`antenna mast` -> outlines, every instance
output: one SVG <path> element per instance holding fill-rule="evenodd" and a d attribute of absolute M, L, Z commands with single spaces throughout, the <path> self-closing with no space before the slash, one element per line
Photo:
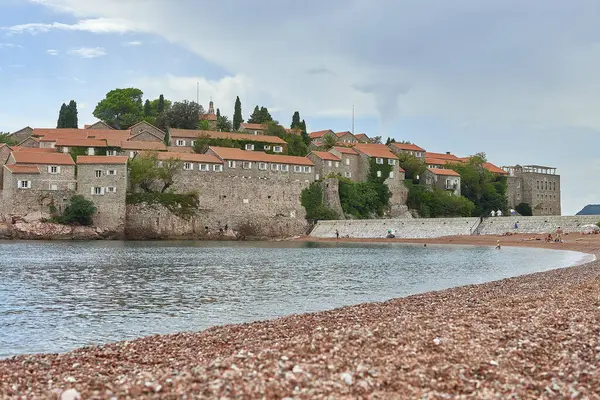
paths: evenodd
<path fill-rule="evenodd" d="M 354 105 L 352 105 L 352 134 L 354 134 L 355 126 L 355 118 Z"/>
<path fill-rule="evenodd" d="M 199 104 L 199 82 L 197 82 L 197 104 Z"/>

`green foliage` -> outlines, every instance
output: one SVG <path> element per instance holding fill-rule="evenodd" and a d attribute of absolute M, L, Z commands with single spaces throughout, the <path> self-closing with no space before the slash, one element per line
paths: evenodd
<path fill-rule="evenodd" d="M 105 98 L 98 103 L 93 113 L 95 117 L 105 122 L 114 128 L 119 129 L 127 129 L 142 120 L 142 110 L 143 106 L 142 99 L 143 92 L 139 89 L 133 88 L 127 88 L 123 89 L 114 89 L 107 93 Z"/>
<path fill-rule="evenodd" d="M 157 153 L 153 152 L 139 155 L 128 162 L 129 179 L 133 187 L 138 187 L 147 193 L 151 193 L 156 192 L 157 187 L 161 193 L 166 192 L 173 184 L 176 176 L 182 168 L 182 163 L 179 159 L 171 158 L 163 160 L 159 163 Z"/>
<path fill-rule="evenodd" d="M 493 210 L 501 210 L 507 216 L 508 206 L 506 195 L 507 186 L 506 177 L 494 174 L 484 168 L 486 157 L 484 153 L 478 153 L 470 158 L 467 163 L 458 163 L 447 166 L 459 173 L 461 177 L 461 194 L 475 204 L 473 212 L 473 216 L 487 216 Z"/>
<path fill-rule="evenodd" d="M 313 182 L 310 186 L 304 189 L 301 194 L 301 203 L 306 211 L 306 219 L 311 221 L 326 220 L 338 219 L 339 217 L 336 212 L 323 204 L 323 194 L 320 182 Z"/>
<path fill-rule="evenodd" d="M 67 106 L 64 102 L 61 106 L 57 123 L 57 128 L 78 128 L 78 116 L 77 105 L 75 101 L 71 100 Z"/>
<path fill-rule="evenodd" d="M 411 181 L 404 181 L 409 190 L 407 204 L 409 208 L 417 210 L 420 216 L 424 218 L 451 217 L 465 217 L 472 216 L 475 205 L 469 200 L 462 196 L 457 196 L 453 195 L 449 192 L 434 188 L 431 190 L 423 186 L 413 184 Z"/>
<path fill-rule="evenodd" d="M 301 130 L 301 136 L 304 142 L 308 147 L 309 143 L 310 145 L 311 139 L 307 131 L 305 120 L 303 120 L 302 119 L 300 128 Z"/>
<path fill-rule="evenodd" d="M 292 129 L 299 129 L 301 128 L 301 124 L 299 111 L 295 111 L 292 117 L 292 121 L 290 127 Z"/>
<path fill-rule="evenodd" d="M 370 143 L 377 144 L 382 144 L 382 136 L 376 136 L 372 138 L 371 137 Z"/>
<path fill-rule="evenodd" d="M 260 107 L 259 109 L 258 105 L 256 105 L 254 110 L 249 119 L 248 118 L 248 123 L 263 124 L 270 121 L 274 121 L 268 110 L 266 107 Z"/>
<path fill-rule="evenodd" d="M 320 147 L 322 150 L 327 151 L 337 145 L 337 141 L 338 141 L 336 136 L 332 134 L 327 134 L 322 137 L 322 144 Z"/>
<path fill-rule="evenodd" d="M 223 115 L 224 116 L 217 115 L 216 128 L 218 131 L 227 132 L 231 132 L 233 129 L 232 123 L 233 122 L 229 121 L 228 117 Z"/>
<path fill-rule="evenodd" d="M 202 106 L 195 102 L 190 102 L 185 100 L 181 102 L 175 102 L 167 112 L 166 110 L 166 123 L 168 127 L 182 129 L 197 129 L 200 114 L 204 114 L 204 110 Z"/>
<path fill-rule="evenodd" d="M 163 113 L 166 109 L 167 109 L 165 100 L 163 94 L 161 94 L 157 102 L 156 108 L 157 114 Z"/>
<path fill-rule="evenodd" d="M 243 121 L 242 114 L 241 102 L 238 95 L 237 95 L 234 107 L 233 121 L 233 130 L 235 130 L 236 131 L 240 129 L 240 126 Z"/>
<path fill-rule="evenodd" d="M 410 180 L 416 181 L 418 176 L 422 176 L 425 171 L 427 170 L 427 166 L 423 158 L 418 158 L 413 155 L 404 152 L 400 152 L 397 156 L 399 161 L 399 166 L 405 170 L 405 179 Z"/>
<path fill-rule="evenodd" d="M 188 220 L 192 217 L 197 214 L 199 205 L 199 198 L 198 193 L 194 192 L 180 194 L 169 192 L 160 193 L 152 192 L 142 192 L 140 193 L 128 193 L 126 200 L 128 204 L 140 204 L 144 203 L 152 207 L 155 206 L 161 205 L 168 209 L 172 213 L 180 218 Z"/>
<path fill-rule="evenodd" d="M 275 136 L 279 137 L 284 140 L 287 144 L 287 149 L 286 154 L 296 156 L 306 156 L 308 153 L 308 149 L 301 137 L 297 135 L 292 133 L 288 133 L 285 128 L 274 121 L 268 121 L 264 124 L 266 125 L 265 134 L 271 136 Z"/>
<path fill-rule="evenodd" d="M 339 190 L 340 200 L 344 213 L 348 216 L 352 216 L 359 219 L 368 219 L 377 216 L 382 216 L 387 205 L 381 203 L 380 196 L 377 189 L 377 185 L 372 182 L 354 182 L 346 178 L 339 178 Z"/>
<path fill-rule="evenodd" d="M 521 204 L 517 205 L 515 210 L 521 215 L 524 216 L 533 216 L 531 206 L 527 203 L 519 203 Z"/>
<path fill-rule="evenodd" d="M 1 132 L 0 133 L 0 143 L 4 143 L 8 145 L 15 145 L 17 144 L 15 140 L 10 136 L 10 133 L 6 132 L 7 133 Z"/>
<path fill-rule="evenodd" d="M 199 120 L 197 124 L 197 129 L 207 131 L 212 130 L 212 127 L 209 121 L 204 119 L 203 120 Z"/>
<path fill-rule="evenodd" d="M 70 198 L 70 204 L 64 209 L 63 215 L 55 217 L 54 220 L 60 224 L 69 225 L 80 225 L 89 226 L 93 224 L 93 215 L 96 213 L 97 209 L 93 202 L 84 198 L 82 195 L 76 195 Z"/>
<path fill-rule="evenodd" d="M 150 101 L 147 99 L 144 104 L 144 117 L 151 117 L 152 115 L 152 107 Z"/>

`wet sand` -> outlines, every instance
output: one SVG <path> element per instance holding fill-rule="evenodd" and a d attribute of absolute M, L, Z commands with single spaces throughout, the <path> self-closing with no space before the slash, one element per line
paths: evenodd
<path fill-rule="evenodd" d="M 184 394 L 189 398 L 361 398 L 384 399 L 423 398 L 562 398 L 600 398 L 600 272 L 598 261 L 586 265 L 566 268 L 478 285 L 472 285 L 377 303 L 367 303 L 324 312 L 290 316 L 269 321 L 212 328 L 202 332 L 155 336 L 98 347 L 90 347 L 63 354 L 20 356 L 0 362 L 0 397 L 59 398 L 63 390 L 74 389 L 84 398 L 182 398 Z M 495 245 L 499 239 L 503 246 L 529 246 L 578 251 L 600 255 L 600 235 L 567 235 L 563 244 L 529 240 L 535 235 L 517 235 L 505 237 L 455 237 L 421 240 L 379 240 L 416 243 Z M 344 241 L 374 242 L 354 239 Z M 69 392 L 62 397 L 73 398 Z"/>

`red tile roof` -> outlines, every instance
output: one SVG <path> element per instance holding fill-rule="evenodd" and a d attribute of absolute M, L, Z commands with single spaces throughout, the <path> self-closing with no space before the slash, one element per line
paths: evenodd
<path fill-rule="evenodd" d="M 215 153 L 220 158 L 224 160 L 249 161 L 274 163 L 298 165 L 306 165 L 313 166 L 314 164 L 311 160 L 305 157 L 269 154 L 257 151 L 247 151 L 235 148 L 215 147 L 210 146 L 209 150 Z"/>
<path fill-rule="evenodd" d="M 167 150 L 168 152 L 183 153 L 194 153 L 194 152 L 193 148 L 189 147 L 175 146 L 167 146 Z"/>
<path fill-rule="evenodd" d="M 321 138 L 322 137 L 328 133 L 333 133 L 333 131 L 329 130 L 321 130 L 323 131 L 319 131 L 311 132 L 309 135 L 311 139 Z"/>
<path fill-rule="evenodd" d="M 211 154 L 184 153 L 170 152 L 164 152 L 156 154 L 159 160 L 167 160 L 172 158 L 181 160 L 181 161 L 201 163 L 212 163 L 221 164 L 224 162 L 217 157 Z"/>
<path fill-rule="evenodd" d="M 341 132 L 336 132 L 335 134 L 338 138 L 348 134 L 352 136 L 355 136 L 349 131 L 345 131 Z"/>
<path fill-rule="evenodd" d="M 459 158 L 453 154 L 441 153 L 426 152 L 425 157 L 428 157 L 440 159 L 445 159 L 455 161 L 459 161 Z"/>
<path fill-rule="evenodd" d="M 77 156 L 77 164 L 126 164 L 129 158 L 125 156 Z"/>
<path fill-rule="evenodd" d="M 11 165 L 5 165 L 5 166 L 11 173 L 16 174 L 39 174 L 40 172 L 39 168 L 37 166 L 29 165 L 19 165 L 13 164 Z"/>
<path fill-rule="evenodd" d="M 341 153 L 346 154 L 350 154 L 357 155 L 358 153 L 353 148 L 349 147 L 338 146 L 334 146 L 333 149 L 334 149 Z"/>
<path fill-rule="evenodd" d="M 375 144 L 357 143 L 353 148 L 358 151 L 370 157 L 383 158 L 393 159 L 397 159 L 396 155 L 392 153 L 388 147 L 382 144 Z"/>
<path fill-rule="evenodd" d="M 163 151 L 167 151 L 167 147 L 164 143 L 160 142 L 135 141 L 134 141 L 121 141 L 119 145 L 120 148 L 126 150 L 146 150 Z"/>
<path fill-rule="evenodd" d="M 323 160 L 337 161 L 341 161 L 341 159 L 335 155 L 329 152 L 319 151 L 311 151 L 311 153 L 310 153 Z"/>
<path fill-rule="evenodd" d="M 368 140 L 370 139 L 367 134 L 363 133 L 358 134 L 354 135 L 358 140 Z"/>
<path fill-rule="evenodd" d="M 456 171 L 448 169 L 428 168 L 429 169 L 427 170 L 436 175 L 447 176 L 460 176 Z"/>
<path fill-rule="evenodd" d="M 228 139 L 236 141 L 246 141 L 261 142 L 265 143 L 286 145 L 287 143 L 282 139 L 276 136 L 262 135 L 257 135 L 244 133 L 226 132 L 179 129 L 171 129 L 170 132 L 171 139 L 178 138 L 195 138 L 206 135 L 212 139 Z"/>
<path fill-rule="evenodd" d="M 107 135 L 125 134 L 130 135 L 130 130 L 99 129 L 87 129 L 65 128 L 33 128 L 33 132 L 32 135 L 35 136 L 44 137 L 50 134 L 55 135 L 80 135 L 84 136 L 89 135 L 96 135 L 103 134 Z"/>
<path fill-rule="evenodd" d="M 206 113 L 202 114 L 199 114 L 199 120 L 216 121 L 217 121 L 217 117 L 216 114 L 213 114 Z"/>
<path fill-rule="evenodd" d="M 84 138 L 78 139 L 80 138 L 62 138 L 56 140 L 56 146 L 59 147 L 107 147 L 107 143 L 106 140 L 90 139 Z"/>
<path fill-rule="evenodd" d="M 459 160 L 452 160 L 444 159 L 429 157 L 425 157 L 425 163 L 429 165 L 443 165 L 460 162 Z"/>
<path fill-rule="evenodd" d="M 61 153 L 45 153 L 37 152 L 20 151 L 16 152 L 12 152 L 12 156 L 17 164 L 27 164 L 50 165 L 75 165 L 74 161 L 69 154 Z"/>
<path fill-rule="evenodd" d="M 484 168 L 493 173 L 501 175 L 509 175 L 509 173 L 501 168 L 500 168 L 493 164 L 488 162 L 487 162 L 483 164 Z"/>
<path fill-rule="evenodd" d="M 392 143 L 389 145 L 399 150 L 415 151 L 420 152 L 424 152 L 426 151 L 422 148 L 414 144 L 402 143 Z"/>
<path fill-rule="evenodd" d="M 241 128 L 244 129 L 258 130 L 262 130 L 266 129 L 266 125 L 262 124 L 248 123 L 241 123 Z"/>
<path fill-rule="evenodd" d="M 16 146 L 12 146 L 11 148 L 13 152 L 17 152 L 24 151 L 28 152 L 49 153 L 56 153 L 56 149 L 54 148 L 35 148 Z"/>

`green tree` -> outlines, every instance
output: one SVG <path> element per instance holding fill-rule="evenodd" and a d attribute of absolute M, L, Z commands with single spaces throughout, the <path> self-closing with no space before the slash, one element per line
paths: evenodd
<path fill-rule="evenodd" d="M 248 118 L 248 123 L 261 124 L 263 124 L 270 121 L 273 121 L 272 117 L 266 107 L 260 107 L 259 109 L 258 105 L 257 105 L 254 110 L 249 119 Z"/>
<path fill-rule="evenodd" d="M 531 206 L 527 203 L 520 203 L 520 204 L 516 206 L 516 210 L 520 215 L 525 216 L 532 216 L 532 211 Z"/>
<path fill-rule="evenodd" d="M 374 144 L 382 144 L 382 137 L 380 136 L 376 136 L 370 139 L 372 140 L 370 142 Z"/>
<path fill-rule="evenodd" d="M 6 132 L 0 132 L 0 143 L 4 143 L 8 145 L 15 145 L 17 144 L 15 140 L 10 136 L 10 133 Z"/>
<path fill-rule="evenodd" d="M 166 113 L 166 118 L 167 126 L 171 128 L 186 129 L 194 129 L 198 126 L 199 118 L 198 120 L 200 114 L 204 114 L 204 110 L 202 106 L 195 102 L 190 102 L 185 100 L 181 102 L 175 102 Z"/>
<path fill-rule="evenodd" d="M 152 110 L 152 106 L 150 100 L 147 99 L 144 104 L 144 117 L 149 117 L 153 116 Z"/>
<path fill-rule="evenodd" d="M 221 117 L 220 110 L 218 107 L 216 113 L 217 120 Z"/>
<path fill-rule="evenodd" d="M 243 122 L 242 113 L 241 102 L 239 98 L 237 95 L 234 107 L 233 124 L 233 130 L 238 131 L 240 128 L 241 123 Z"/>
<path fill-rule="evenodd" d="M 307 131 L 306 126 L 305 120 L 302 120 L 301 123 L 300 127 L 301 131 L 301 136 L 304 142 L 308 147 L 309 143 L 310 145 L 311 139 Z"/>
<path fill-rule="evenodd" d="M 300 118 L 299 111 L 295 111 L 292 117 L 292 122 L 290 126 L 291 129 L 301 129 L 301 123 Z"/>
<path fill-rule="evenodd" d="M 201 135 L 200 135 L 194 139 L 194 144 L 193 148 L 194 152 L 198 154 L 205 154 L 211 144 L 211 139 L 209 135 L 207 134 L 203 134 Z"/>
<path fill-rule="evenodd" d="M 322 137 L 322 144 L 320 147 L 322 150 L 327 151 L 336 146 L 338 141 L 336 136 L 331 134 L 327 134 Z"/>
<path fill-rule="evenodd" d="M 182 162 L 178 159 L 173 157 L 159 162 L 157 153 L 153 152 L 139 155 L 128 162 L 129 178 L 133 187 L 138 187 L 147 193 L 152 193 L 156 192 L 165 193 L 173 184 L 177 175 L 182 168 Z"/>
<path fill-rule="evenodd" d="M 209 121 L 204 119 L 203 120 L 199 120 L 197 124 L 197 129 L 207 131 L 212 130 L 212 127 Z"/>
<path fill-rule="evenodd" d="M 165 100 L 163 95 L 162 93 L 159 97 L 157 104 L 157 114 L 159 114 L 165 111 Z"/>
<path fill-rule="evenodd" d="M 65 209 L 62 216 L 57 218 L 57 222 L 64 224 L 78 224 L 80 225 L 89 226 L 93 224 L 93 215 L 96 213 L 97 209 L 93 202 L 84 198 L 82 195 L 76 195 L 71 197 L 69 205 Z"/>
<path fill-rule="evenodd" d="M 427 170 L 427 166 L 423 158 L 418 158 L 408 153 L 404 152 L 400 152 L 397 156 L 399 161 L 399 166 L 405 170 L 405 175 L 406 179 L 410 179 L 414 181 L 423 174 Z"/>
<path fill-rule="evenodd" d="M 57 122 L 57 127 L 58 129 L 67 127 L 66 126 L 66 120 L 67 106 L 64 102 L 59 110 L 59 114 Z"/>
<path fill-rule="evenodd" d="M 66 124 L 65 128 L 73 128 L 77 129 L 78 127 L 78 116 L 77 103 L 73 100 L 72 99 L 67 107 L 67 113 Z"/>
<path fill-rule="evenodd" d="M 93 113 L 95 117 L 105 122 L 114 128 L 119 129 L 127 129 L 136 123 L 142 121 L 142 110 L 143 106 L 142 99 L 143 92 L 139 89 L 133 88 L 126 88 L 124 89 L 114 89 L 107 93 L 105 98 L 98 103 Z"/>
<path fill-rule="evenodd" d="M 231 121 L 229 121 L 227 116 L 217 116 L 216 126 L 216 130 L 226 132 L 231 132 L 233 129 Z"/>
<path fill-rule="evenodd" d="M 336 212 L 323 204 L 323 192 L 319 182 L 313 182 L 301 192 L 301 205 L 306 209 L 306 219 L 311 221 L 326 220 L 338 219 L 339 217 Z"/>

